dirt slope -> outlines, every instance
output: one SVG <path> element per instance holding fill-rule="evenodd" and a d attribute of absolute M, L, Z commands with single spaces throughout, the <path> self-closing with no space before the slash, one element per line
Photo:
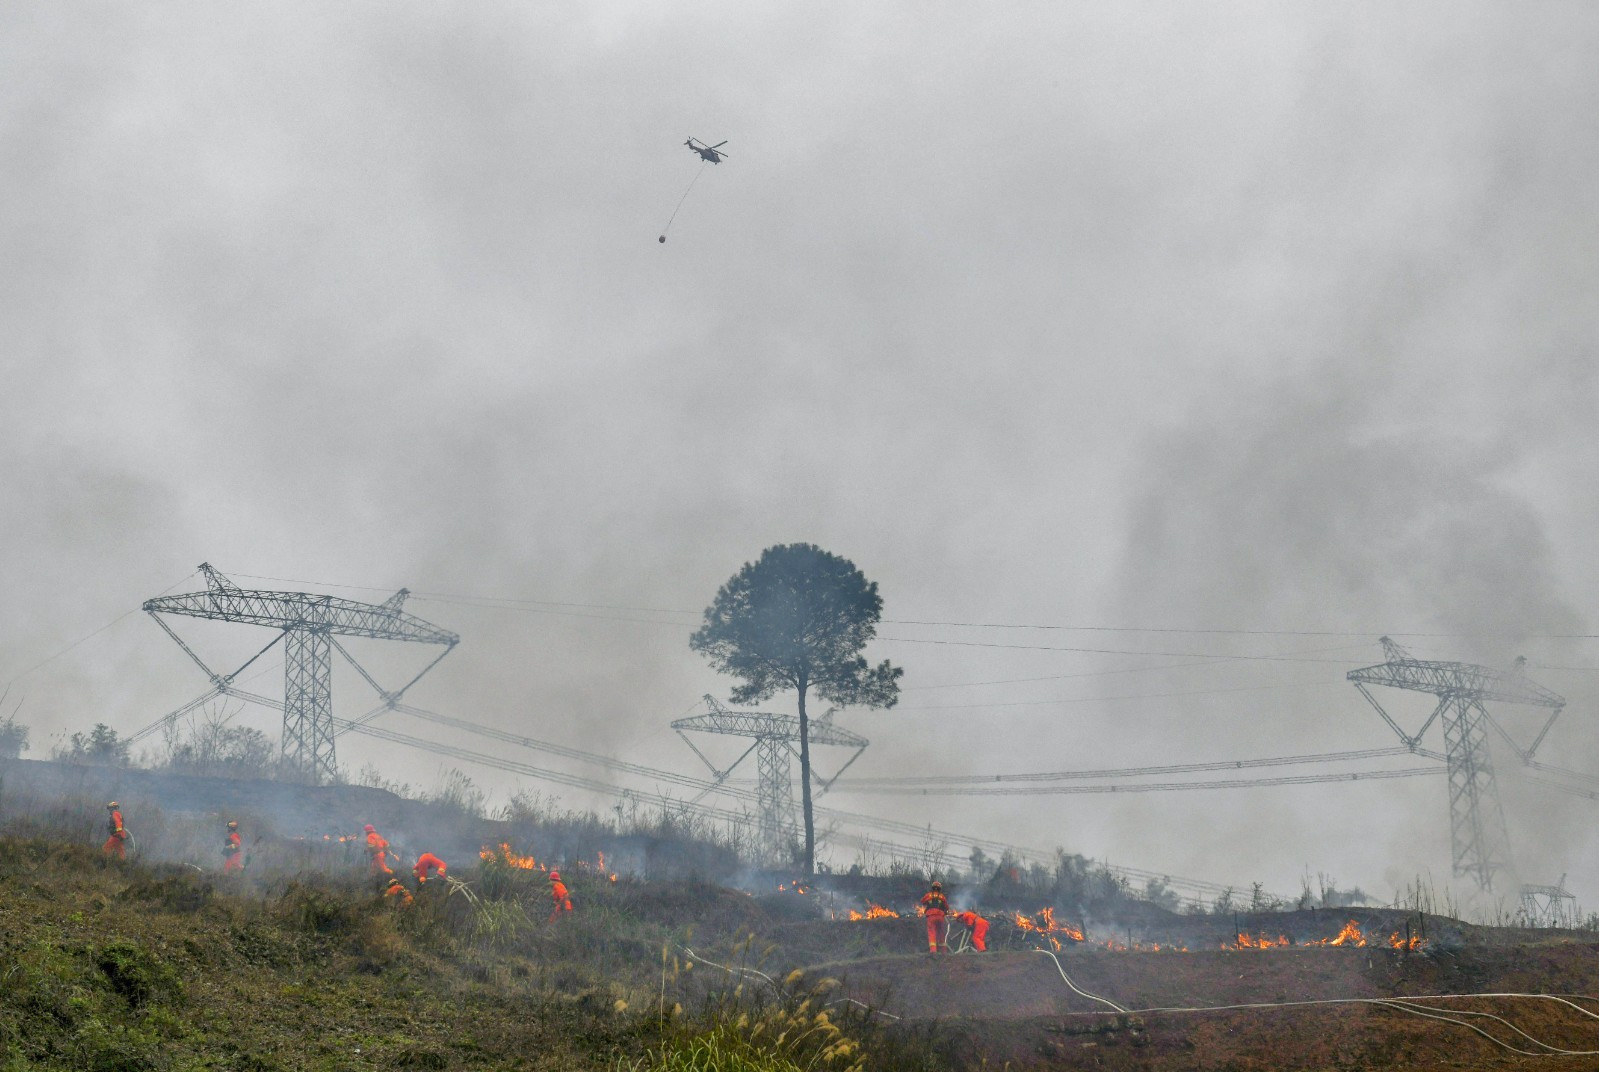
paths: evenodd
<path fill-rule="evenodd" d="M 1065 950 L 1059 962 L 1077 988 L 1112 1000 L 1133 1013 L 1123 1016 L 1070 990 L 1049 956 L 1021 951 L 947 957 L 903 955 L 820 965 L 815 970 L 844 978 L 850 996 L 911 1020 L 939 1021 L 971 1062 L 1074 1068 L 1199 1069 L 1500 1068 L 1597 1069 L 1599 1057 L 1519 1056 L 1459 1025 L 1376 1004 L 1290 1005 L 1337 999 L 1494 992 L 1599 994 L 1599 944 L 1563 942 L 1545 945 L 1470 948 L 1428 956 L 1385 949 L 1312 948 L 1129 954 L 1082 948 Z M 1425 1002 L 1452 1015 L 1492 1013 L 1537 1039 L 1567 1050 L 1599 1051 L 1599 1021 L 1558 1002 L 1492 998 Z M 1471 1015 L 1466 1017 L 1523 1050 L 1541 1049 L 1503 1023 Z M 1257 1003 L 1278 1007 L 1208 1012 L 1148 1011 L 1165 1008 L 1209 1007 Z M 1599 998 L 1576 1002 L 1599 1013 Z"/>

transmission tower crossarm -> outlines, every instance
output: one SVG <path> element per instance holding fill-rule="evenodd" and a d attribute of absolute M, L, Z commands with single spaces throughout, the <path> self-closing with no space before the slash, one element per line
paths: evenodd
<path fill-rule="evenodd" d="M 374 605 L 339 597 L 307 593 L 214 587 L 206 592 L 186 593 L 149 599 L 142 606 L 147 611 L 282 628 L 291 628 L 332 634 L 455 646 L 460 636 L 415 616 L 385 605 Z"/>
<path fill-rule="evenodd" d="M 729 734 L 750 737 L 769 737 L 791 740 L 799 740 L 799 723 L 797 715 L 732 711 L 724 709 L 709 714 L 685 717 L 670 723 L 674 729 Z M 821 725 L 811 722 L 809 740 L 812 745 L 832 745 L 856 748 L 863 748 L 869 743 L 864 737 L 832 725 Z"/>
<path fill-rule="evenodd" d="M 1345 676 L 1358 685 L 1366 683 L 1443 695 L 1471 694 L 1481 700 L 1547 707 L 1564 707 L 1564 698 L 1516 673 L 1503 672 L 1490 667 L 1457 662 L 1410 660 L 1399 662 L 1388 662 L 1351 671 Z"/>

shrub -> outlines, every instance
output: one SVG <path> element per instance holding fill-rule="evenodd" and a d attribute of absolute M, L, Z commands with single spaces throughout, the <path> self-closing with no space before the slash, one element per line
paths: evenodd
<path fill-rule="evenodd" d="M 136 1009 L 154 1001 L 178 1001 L 184 996 L 181 980 L 172 967 L 138 944 L 127 940 L 115 940 L 101 947 L 95 955 L 95 962 L 115 991 L 121 995 Z"/>

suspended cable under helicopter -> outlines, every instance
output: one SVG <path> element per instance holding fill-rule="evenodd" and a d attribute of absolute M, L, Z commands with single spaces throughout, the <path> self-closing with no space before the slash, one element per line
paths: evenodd
<path fill-rule="evenodd" d="M 717 164 L 728 155 L 719 148 L 727 143 L 726 139 L 713 146 L 704 144 L 691 136 L 684 144 L 702 158 L 702 166 L 697 171 L 677 204 L 658 238 L 658 242 L 664 244 L 673 221 L 700 177 L 704 172 L 703 164 Z"/>

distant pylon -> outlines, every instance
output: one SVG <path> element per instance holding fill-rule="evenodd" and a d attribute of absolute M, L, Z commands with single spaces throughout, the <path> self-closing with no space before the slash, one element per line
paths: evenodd
<path fill-rule="evenodd" d="M 1482 890 L 1493 893 L 1496 877 L 1514 871 L 1512 848 L 1505 823 L 1486 734 L 1491 725 L 1528 762 L 1565 706 L 1565 699 L 1525 678 L 1521 659 L 1514 671 L 1502 671 L 1480 665 L 1414 659 L 1405 649 L 1387 637 L 1381 637 L 1385 663 L 1352 671 L 1347 675 L 1409 749 L 1419 752 L 1421 739 L 1435 720 L 1442 720 L 1450 794 L 1451 836 L 1454 874 L 1470 876 Z M 1407 735 L 1365 686 L 1380 685 L 1437 695 L 1438 705 L 1417 732 Z M 1530 746 L 1523 751 L 1493 719 L 1483 701 L 1545 707 L 1552 711 Z"/>
<path fill-rule="evenodd" d="M 676 720 L 671 724 L 721 784 L 752 751 L 756 753 L 758 782 L 757 805 L 758 849 L 767 865 L 785 864 L 784 851 L 792 842 L 799 827 L 798 810 L 794 797 L 791 762 L 795 755 L 793 745 L 800 740 L 798 715 L 730 710 L 708 695 L 703 698 L 710 713 Z M 752 737 L 752 744 L 727 769 L 718 769 L 688 738 L 684 730 Z M 855 753 L 823 787 L 829 786 L 854 762 L 869 744 L 866 738 L 834 726 L 828 716 L 810 721 L 809 736 L 811 745 L 832 745 L 856 748 Z"/>
<path fill-rule="evenodd" d="M 207 563 L 198 567 L 208 583 L 205 591 L 149 599 L 142 606 L 209 678 L 213 686 L 205 693 L 129 737 L 135 742 L 219 696 L 232 696 L 283 711 L 281 753 L 286 766 L 313 782 L 335 780 L 337 773 L 332 710 L 332 653 L 337 650 L 378 693 L 385 707 L 394 707 L 408 690 L 459 642 L 458 636 L 401 610 L 409 591 L 402 589 L 379 605 L 312 593 L 242 589 Z M 222 675 L 211 670 L 162 618 L 163 613 L 265 626 L 281 632 L 233 673 Z M 355 636 L 443 645 L 444 650 L 399 690 L 385 691 L 337 640 L 336 636 Z M 235 678 L 281 639 L 285 643 L 285 691 L 282 703 L 236 687 Z"/>

